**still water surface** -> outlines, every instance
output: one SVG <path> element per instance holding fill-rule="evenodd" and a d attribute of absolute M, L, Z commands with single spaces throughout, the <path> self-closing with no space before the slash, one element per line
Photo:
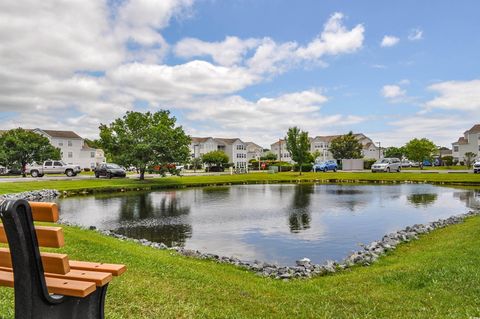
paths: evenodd
<path fill-rule="evenodd" d="M 154 241 L 222 255 L 233 256 L 246 260 L 259 260 L 288 265 L 303 257 L 309 257 L 313 262 L 320 263 L 328 259 L 343 259 L 350 251 L 358 249 L 358 244 L 380 239 L 385 234 L 418 223 L 423 223 L 466 212 L 471 208 L 480 208 L 480 191 L 445 188 L 428 185 L 318 185 L 253 185 L 130 193 L 60 199 L 61 219 L 85 226 L 93 225 L 100 229 L 108 229 L 136 238 L 144 238 Z"/>

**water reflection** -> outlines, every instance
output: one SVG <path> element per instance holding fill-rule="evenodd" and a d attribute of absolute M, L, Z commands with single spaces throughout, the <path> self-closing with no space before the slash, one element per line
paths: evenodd
<path fill-rule="evenodd" d="M 427 207 L 432 205 L 437 200 L 438 196 L 437 194 L 433 193 L 423 193 L 421 194 L 412 194 L 407 197 L 407 200 L 416 207 Z"/>
<path fill-rule="evenodd" d="M 314 185 L 299 185 L 293 189 L 293 197 L 288 220 L 291 233 L 297 233 L 303 230 L 309 229 L 310 227 L 311 216 L 310 215 L 310 198 L 314 191 Z"/>
<path fill-rule="evenodd" d="M 480 209 L 480 191 L 453 189 L 422 184 L 394 185 L 308 185 L 271 184 L 267 185 L 241 185 L 229 187 L 196 188 L 183 190 L 116 194 L 112 196 L 83 197 L 60 199 L 61 219 L 85 226 L 93 225 L 100 229 L 110 229 L 135 238 L 144 238 L 154 241 L 222 255 L 234 256 L 248 260 L 258 259 L 281 264 L 293 264 L 297 259 L 308 257 L 319 264 L 327 259 L 340 259 L 358 247 L 359 242 L 367 243 L 380 238 L 385 234 L 416 223 L 423 223 L 465 212 L 472 208 Z"/>

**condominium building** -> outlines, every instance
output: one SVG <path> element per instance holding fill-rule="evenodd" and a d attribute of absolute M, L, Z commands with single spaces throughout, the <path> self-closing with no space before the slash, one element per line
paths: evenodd
<path fill-rule="evenodd" d="M 452 143 L 452 155 L 454 160 L 461 161 L 465 161 L 465 155 L 467 152 L 471 152 L 475 154 L 477 159 L 480 158 L 480 124 L 476 124 L 470 129 L 464 132 L 463 136 L 459 138 L 456 142 Z"/>
<path fill-rule="evenodd" d="M 247 154 L 247 161 L 249 161 L 253 159 L 259 159 L 263 154 L 263 147 L 253 142 L 246 142 Z"/>
<path fill-rule="evenodd" d="M 190 147 L 191 155 L 194 159 L 202 156 L 207 153 L 213 151 L 222 151 L 229 157 L 229 162 L 233 164 L 234 168 L 242 169 L 246 169 L 248 161 L 247 156 L 247 145 L 241 139 L 237 138 L 224 138 L 202 137 L 192 137 Z"/>

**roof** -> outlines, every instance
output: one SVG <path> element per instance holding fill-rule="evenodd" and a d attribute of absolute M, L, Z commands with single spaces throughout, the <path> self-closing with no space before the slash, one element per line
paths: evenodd
<path fill-rule="evenodd" d="M 460 137 L 456 143 L 460 145 L 464 145 L 468 144 L 467 138 L 466 140 L 464 137 Z"/>
<path fill-rule="evenodd" d="M 66 131 L 52 130 L 36 129 L 45 133 L 51 137 L 58 138 L 66 138 L 79 139 L 83 139 L 79 135 L 72 131 Z"/>
<path fill-rule="evenodd" d="M 191 141 L 197 143 L 201 143 L 205 142 L 210 139 L 212 139 L 212 137 L 191 137 Z"/>
<path fill-rule="evenodd" d="M 464 132 L 466 134 L 471 134 L 480 133 L 480 124 L 477 124 L 475 125 L 470 129 Z"/>
<path fill-rule="evenodd" d="M 242 141 L 238 138 L 214 138 L 215 141 L 227 144 L 232 144 L 238 140 Z"/>
<path fill-rule="evenodd" d="M 248 146 L 246 147 L 251 146 L 253 146 L 258 148 L 262 148 L 263 150 L 263 147 L 253 142 L 246 142 L 244 143 Z"/>

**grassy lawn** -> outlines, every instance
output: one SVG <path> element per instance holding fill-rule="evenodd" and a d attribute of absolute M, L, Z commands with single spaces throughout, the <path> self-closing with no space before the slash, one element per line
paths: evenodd
<path fill-rule="evenodd" d="M 433 166 L 435 167 L 429 166 L 425 166 L 424 165 L 423 170 L 472 170 L 472 168 L 468 168 L 465 166 Z M 401 169 L 404 170 L 418 170 L 421 168 L 417 167 L 405 167 Z"/>
<path fill-rule="evenodd" d="M 107 295 L 106 318 L 468 318 L 480 316 L 480 237 L 477 232 L 480 227 L 480 217 L 474 217 L 461 224 L 448 227 L 424 236 L 417 241 L 402 245 L 395 251 L 384 257 L 371 267 L 360 267 L 338 274 L 306 280 L 285 282 L 262 278 L 233 266 L 179 256 L 166 251 L 160 251 L 128 242 L 124 242 L 89 231 L 65 226 L 66 247 L 62 250 L 74 259 L 121 263 L 127 264 L 129 270 L 111 284 Z M 13 318 L 13 289 L 1 287 L 0 292 L 0 312 L 3 318 Z"/>
<path fill-rule="evenodd" d="M 26 191 L 45 188 L 79 192 L 80 191 L 96 192 L 105 191 L 117 191 L 123 189 L 155 189 L 173 187 L 202 186 L 216 184 L 269 183 L 294 182 L 378 182 L 424 182 L 455 185 L 480 185 L 480 175 L 474 174 L 432 174 L 410 173 L 313 173 L 303 173 L 301 176 L 297 173 L 290 172 L 277 174 L 259 173 L 232 175 L 208 176 L 191 176 L 158 178 L 142 181 L 131 179 L 121 179 L 61 180 L 51 181 L 39 179 L 31 182 L 18 182 L 14 183 L 10 182 L 0 183 L 0 194 Z"/>

